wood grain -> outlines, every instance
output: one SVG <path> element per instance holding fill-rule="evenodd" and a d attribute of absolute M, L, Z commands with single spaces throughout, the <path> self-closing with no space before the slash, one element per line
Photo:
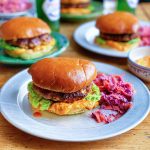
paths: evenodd
<path fill-rule="evenodd" d="M 106 140 L 91 142 L 83 143 L 61 142 L 44 140 L 27 134 L 17 129 L 10 124 L 0 115 L 0 150 L 56 150 L 100 150 L 98 149 L 107 150 L 149 150 L 150 148 L 150 116 L 149 116 L 139 125 L 135 128 L 131 130 L 128 132 L 116 137 Z M 65 34 L 69 39 L 70 41 L 70 45 L 66 52 L 65 52 L 60 56 L 67 57 L 75 57 L 88 59 L 94 61 L 102 62 L 110 64 L 126 70 L 128 70 L 127 65 L 127 61 L 126 59 L 122 59 L 107 57 L 99 55 L 86 51 L 82 48 L 79 46 L 73 41 L 72 34 L 76 28 L 81 24 L 79 23 L 69 23 L 63 22 L 61 25 L 61 33 Z M 0 87 L 12 76 L 18 72 L 26 68 L 28 67 L 17 66 L 11 66 L 0 64 Z M 143 10 L 143 8 L 150 14 L 150 4 L 145 3 L 147 4 L 142 3 L 138 8 L 136 13 L 139 19 L 149 21 L 148 17 L 147 16 Z M 150 87 L 150 84 L 146 85 Z"/>

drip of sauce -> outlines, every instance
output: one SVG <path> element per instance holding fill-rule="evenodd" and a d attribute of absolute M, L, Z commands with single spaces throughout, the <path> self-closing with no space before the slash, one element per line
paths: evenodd
<path fill-rule="evenodd" d="M 35 117 L 41 117 L 42 116 L 41 112 L 34 112 L 33 115 Z"/>

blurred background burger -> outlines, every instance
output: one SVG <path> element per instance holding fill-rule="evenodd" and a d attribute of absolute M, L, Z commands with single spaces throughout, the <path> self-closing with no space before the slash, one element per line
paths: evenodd
<path fill-rule="evenodd" d="M 81 113 L 99 106 L 99 101 L 101 96 L 99 89 L 92 81 L 96 78 L 97 72 L 94 64 L 87 60 L 72 58 L 59 57 L 57 58 L 46 58 L 36 63 L 31 66 L 28 72 L 32 75 L 32 81 L 28 85 L 29 97 L 29 101 L 32 107 L 36 111 L 46 111 L 54 113 L 60 115 L 69 115 Z"/>
<path fill-rule="evenodd" d="M 61 0 L 61 13 L 65 14 L 69 13 L 67 14 L 88 14 L 90 13 L 92 8 L 90 6 L 90 2 L 92 1 L 88 0 Z"/>
<path fill-rule="evenodd" d="M 51 53 L 51 52 L 55 45 L 55 39 L 50 35 L 51 31 L 50 27 L 44 22 L 40 19 L 31 17 L 19 17 L 10 20 L 4 23 L 0 26 L 0 47 L 4 49 L 5 53 L 9 55 L 10 56 L 19 58 L 24 59 L 33 59 L 41 57 Z"/>
<path fill-rule="evenodd" d="M 100 35 L 95 39 L 96 44 L 106 47 L 108 47 L 116 49 L 120 51 L 127 51 L 140 45 L 140 39 L 138 34 L 139 24 L 138 20 L 133 14 L 126 12 L 118 12 L 120 11 L 109 14 L 100 16 L 96 21 L 96 26 L 99 31 Z"/>

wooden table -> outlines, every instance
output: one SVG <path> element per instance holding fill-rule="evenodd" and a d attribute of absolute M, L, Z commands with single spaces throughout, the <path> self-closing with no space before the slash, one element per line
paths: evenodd
<path fill-rule="evenodd" d="M 92 142 L 83 143 L 77 142 L 79 143 L 60 142 L 54 141 L 50 141 L 38 138 L 27 134 L 17 129 L 10 124 L 0 115 L 0 150 L 24 150 L 28 149 L 31 150 L 53 150 L 51 149 L 57 150 L 61 149 L 62 150 L 100 150 L 98 149 L 107 150 L 149 150 L 150 148 L 150 116 L 149 116 L 139 125 L 135 128 L 119 136 L 105 140 Z M 83 58 L 95 61 L 107 63 L 118 67 L 127 70 L 127 60 L 125 59 L 112 58 L 98 55 L 84 50 L 84 49 L 79 46 L 73 41 L 72 34 L 76 28 L 76 27 L 80 25 L 79 23 L 62 23 L 61 26 L 61 33 L 65 34 L 68 37 L 70 41 L 70 45 L 66 52 L 65 52 L 60 56 L 65 56 Z M 11 66 L 0 64 L 0 87 L 12 76 L 18 72 L 26 68 L 27 67 L 17 66 Z M 137 10 L 137 16 L 141 19 L 146 21 L 150 21 L 150 3 L 144 3 L 140 4 Z M 150 88 L 150 84 L 146 84 L 149 86 Z"/>

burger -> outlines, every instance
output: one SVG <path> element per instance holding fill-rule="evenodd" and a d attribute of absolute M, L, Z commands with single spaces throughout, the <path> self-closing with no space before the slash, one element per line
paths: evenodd
<path fill-rule="evenodd" d="M 61 13 L 66 14 L 89 14 L 92 10 L 93 9 L 90 5 L 90 0 L 61 0 Z"/>
<path fill-rule="evenodd" d="M 46 58 L 37 62 L 30 67 L 28 71 L 32 78 L 32 82 L 28 83 L 28 88 L 29 94 L 28 92 L 29 101 L 34 111 L 40 112 L 43 111 L 47 111 L 51 113 L 54 113 L 58 115 L 69 115 L 81 113 L 85 112 L 86 110 L 90 110 L 98 106 L 101 95 L 99 89 L 93 82 L 96 77 L 97 73 L 94 64 L 87 60 L 72 58 L 58 57 L 60 58 Z"/>
<path fill-rule="evenodd" d="M 99 36 L 97 36 L 95 40 L 96 44 L 106 47 L 112 48 L 116 49 L 120 51 L 127 51 L 140 45 L 140 39 L 138 33 L 137 33 L 139 26 L 138 20 L 134 15 L 127 12 L 118 12 L 120 11 L 109 14 L 100 16 L 96 21 L 96 26 L 100 33 Z"/>
<path fill-rule="evenodd" d="M 14 57 L 24 59 L 33 59 L 38 58 L 42 56 L 44 56 L 50 53 L 54 47 L 56 42 L 54 38 L 50 35 L 51 31 L 51 30 L 47 24 L 41 20 L 37 18 L 31 17 L 19 17 L 10 20 L 4 23 L 0 26 L 0 47 L 3 48 L 5 53 L 12 57 Z"/>

